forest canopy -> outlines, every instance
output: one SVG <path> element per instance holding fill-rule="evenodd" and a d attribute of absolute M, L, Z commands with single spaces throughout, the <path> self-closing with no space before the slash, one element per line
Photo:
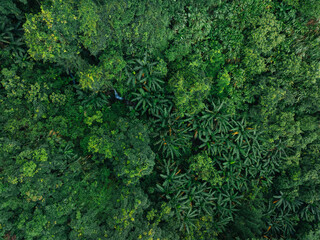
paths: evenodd
<path fill-rule="evenodd" d="M 105 240 L 259 240 L 263 239 L 284 240 L 320 240 L 320 0 L 57 0 L 7 0 L 0 3 L 0 238 L 6 240 Z"/>

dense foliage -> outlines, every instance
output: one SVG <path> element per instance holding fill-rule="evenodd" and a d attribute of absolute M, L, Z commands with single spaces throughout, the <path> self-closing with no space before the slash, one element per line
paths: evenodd
<path fill-rule="evenodd" d="M 320 0 L 118 0 L 7 0 L 0 3 L 0 238 L 8 240 L 25 239 L 58 240 L 62 239 L 161 240 L 294 239 L 319 240 L 320 234 Z"/>

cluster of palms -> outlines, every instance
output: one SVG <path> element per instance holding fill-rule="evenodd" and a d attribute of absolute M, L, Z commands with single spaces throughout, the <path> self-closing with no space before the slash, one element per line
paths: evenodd
<path fill-rule="evenodd" d="M 180 225 L 180 230 L 191 231 L 195 226 L 195 222 L 199 217 L 207 215 L 214 216 L 216 228 L 222 229 L 232 220 L 239 204 L 247 198 L 253 191 L 255 195 L 263 188 L 270 186 L 274 175 L 278 170 L 281 159 L 285 156 L 284 143 L 268 143 L 263 137 L 263 133 L 258 131 L 256 127 L 249 125 L 244 118 L 238 119 L 229 113 L 227 104 L 218 98 L 210 96 L 205 100 L 205 109 L 197 114 L 187 114 L 183 116 L 176 110 L 173 99 L 166 87 L 166 81 L 153 69 L 158 63 L 149 61 L 147 55 L 141 60 L 135 59 L 128 61 L 126 72 L 128 78 L 127 84 L 132 90 L 130 100 L 136 103 L 134 110 L 147 120 L 151 128 L 155 150 L 159 152 L 161 158 L 166 160 L 160 174 L 162 181 L 158 182 L 157 186 L 162 198 L 169 202 Z M 203 153 L 213 158 L 213 167 L 221 179 L 219 185 L 213 185 L 202 179 L 195 180 L 196 173 L 190 170 L 186 159 L 192 154 Z M 173 165 L 173 160 L 181 165 L 181 169 Z M 287 228 L 291 228 L 289 224 L 286 224 Z"/>

